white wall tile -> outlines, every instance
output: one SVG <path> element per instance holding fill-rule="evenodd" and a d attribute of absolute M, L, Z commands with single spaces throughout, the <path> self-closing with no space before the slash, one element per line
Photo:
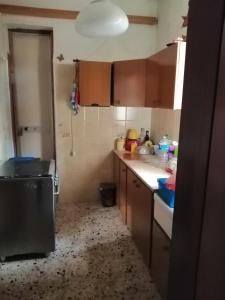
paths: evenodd
<path fill-rule="evenodd" d="M 135 107 L 127 107 L 126 110 L 126 120 L 130 121 L 139 120 L 140 120 L 141 114 L 141 108 Z"/>
<path fill-rule="evenodd" d="M 99 110 L 99 119 L 101 123 L 101 121 L 112 122 L 113 120 L 113 107 L 100 107 Z"/>
<path fill-rule="evenodd" d="M 113 130 L 113 135 L 114 137 L 125 136 L 126 132 L 126 121 L 114 121 Z"/>
<path fill-rule="evenodd" d="M 94 123 L 99 121 L 99 107 L 85 107 L 85 118 L 87 122 L 92 122 Z"/>
<path fill-rule="evenodd" d="M 126 108 L 124 107 L 114 107 L 113 110 L 113 116 L 114 120 L 119 121 L 125 121 L 126 119 Z"/>
<path fill-rule="evenodd" d="M 157 143 L 159 142 L 163 135 L 168 134 L 169 138 L 169 139 L 178 141 L 179 139 L 180 118 L 180 111 L 176 111 L 167 109 L 153 109 L 152 111 L 151 126 L 151 131 L 154 142 Z"/>

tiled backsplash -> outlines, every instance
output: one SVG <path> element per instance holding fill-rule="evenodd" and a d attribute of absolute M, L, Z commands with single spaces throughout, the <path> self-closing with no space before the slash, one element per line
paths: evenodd
<path fill-rule="evenodd" d="M 179 139 L 180 119 L 181 114 L 181 110 L 162 109 L 152 109 L 151 126 L 151 134 L 153 139 L 155 143 L 159 142 L 163 135 L 168 134 L 169 138 L 169 139 L 178 141 Z"/>
<path fill-rule="evenodd" d="M 113 173 L 113 160 L 112 151 L 114 147 L 115 138 L 122 135 L 125 135 L 128 128 L 136 128 L 139 132 L 141 127 L 150 129 L 151 121 L 151 108 L 145 108 L 106 107 L 81 107 L 78 115 L 73 115 L 68 105 L 68 101 L 71 91 L 74 73 L 74 65 L 65 65 L 61 64 L 55 66 L 55 79 L 56 91 L 55 89 L 56 127 L 57 159 L 57 163 L 61 179 L 61 197 L 62 201 L 79 201 L 90 200 L 99 197 L 98 186 L 100 182 L 108 181 L 112 181 Z"/>

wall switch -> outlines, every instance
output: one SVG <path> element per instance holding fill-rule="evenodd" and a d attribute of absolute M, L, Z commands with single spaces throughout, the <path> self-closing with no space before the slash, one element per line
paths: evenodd
<path fill-rule="evenodd" d="M 71 157 L 75 157 L 76 156 L 76 152 L 75 151 L 71 151 L 70 154 Z"/>
<path fill-rule="evenodd" d="M 70 133 L 66 132 L 63 132 L 65 133 L 62 133 L 62 137 L 65 138 L 70 137 Z"/>

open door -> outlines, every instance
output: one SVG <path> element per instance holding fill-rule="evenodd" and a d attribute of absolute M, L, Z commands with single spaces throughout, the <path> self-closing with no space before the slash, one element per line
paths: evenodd
<path fill-rule="evenodd" d="M 10 58 L 10 75 L 13 117 L 14 121 L 14 131 L 15 151 L 17 156 L 26 156 L 39 157 L 43 159 L 53 159 L 55 155 L 54 130 L 53 90 L 52 77 L 52 33 L 48 31 L 9 30 Z"/>
<path fill-rule="evenodd" d="M 225 150 L 225 90 L 224 86 L 225 78 L 225 30 L 224 26 L 225 16 L 225 0 L 219 0 L 215 2 L 208 0 L 190 0 L 186 63 L 184 85 L 183 106 L 181 120 L 179 160 L 177 178 L 176 203 L 175 205 L 170 265 L 168 300 L 225 300 L 225 239 L 224 235 L 225 223 Z"/>

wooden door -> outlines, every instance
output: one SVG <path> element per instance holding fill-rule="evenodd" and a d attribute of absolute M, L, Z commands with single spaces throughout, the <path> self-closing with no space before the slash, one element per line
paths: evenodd
<path fill-rule="evenodd" d="M 225 16 L 225 0 L 218 0 L 215 5 L 209 0 L 190 1 L 188 36 L 183 99 L 179 148 L 179 163 L 177 173 L 176 196 L 171 247 L 168 300 L 221 300 L 225 299 L 225 241 L 224 236 L 225 220 L 224 183 L 225 157 L 224 152 L 225 142 L 224 138 L 225 124 L 224 86 L 225 76 L 224 72 L 225 68 L 224 57 L 225 49 L 223 40 Z"/>
<path fill-rule="evenodd" d="M 122 217 L 123 222 L 126 224 L 126 220 L 127 200 L 127 168 L 125 164 L 121 161 L 120 162 L 120 182 L 119 189 L 120 205 L 120 209 Z"/>
<path fill-rule="evenodd" d="M 140 60 L 120 61 L 114 63 L 114 89 L 113 104 L 116 106 L 132 106 L 136 107 L 140 106 L 144 107 L 145 105 L 146 78 L 146 59 L 138 59 Z"/>
<path fill-rule="evenodd" d="M 205 200 L 203 221 L 202 224 L 202 230 L 198 270 L 198 283 L 196 296 L 196 300 L 209 300 L 214 299 L 221 300 L 225 300 L 225 237 L 224 233 L 225 225 L 225 169 L 225 154 L 224 150 L 225 144 L 225 84 L 224 86 L 225 78 L 225 22 L 223 26 L 222 41 L 220 55 L 219 72 L 217 80 L 217 90 L 214 109 L 214 115 L 211 139 L 211 147 L 209 157 L 208 175 L 207 178 Z"/>
<path fill-rule="evenodd" d="M 105 62 L 81 61 L 79 64 L 79 78 L 80 100 L 80 105 L 87 106 L 110 106 L 111 94 L 111 63 Z"/>
<path fill-rule="evenodd" d="M 120 162 L 119 158 L 115 155 L 114 156 L 114 182 L 116 185 L 116 202 L 118 207 L 120 207 Z"/>
<path fill-rule="evenodd" d="M 12 111 L 14 127 L 14 132 L 16 144 L 16 155 L 21 156 L 31 156 L 49 160 L 55 158 L 54 114 L 52 76 L 52 33 L 48 31 L 22 30 L 9 30 L 10 57 L 10 85 L 12 104 Z"/>

